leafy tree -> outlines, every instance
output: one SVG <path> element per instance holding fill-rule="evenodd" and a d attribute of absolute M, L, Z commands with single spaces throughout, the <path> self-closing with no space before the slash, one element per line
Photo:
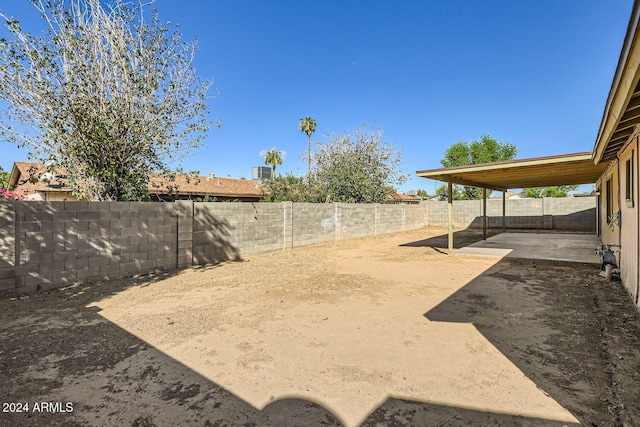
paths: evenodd
<path fill-rule="evenodd" d="M 428 197 L 428 194 L 426 190 L 420 189 L 418 191 L 417 189 L 416 195 L 419 197 Z"/>
<path fill-rule="evenodd" d="M 361 125 L 357 130 L 342 135 L 330 136 L 330 143 L 318 143 L 318 150 L 314 155 L 316 168 L 314 177 L 334 202 L 368 203 L 382 202 L 388 194 L 386 187 L 392 187 L 404 183 L 408 177 L 401 169 L 401 152 L 394 146 L 384 141 L 382 130 L 368 131 L 365 125 Z"/>
<path fill-rule="evenodd" d="M 2 167 L 0 167 L 0 189 L 3 189 L 8 190 L 8 186 L 10 174 L 9 172 L 4 171 Z"/>
<path fill-rule="evenodd" d="M 488 135 L 482 135 L 480 139 L 469 143 L 462 141 L 454 144 L 447 148 L 445 155 L 441 162 L 444 167 L 451 167 L 511 160 L 517 155 L 517 149 L 513 144 L 500 142 Z"/>
<path fill-rule="evenodd" d="M 446 149 L 444 157 L 440 163 L 445 167 L 452 167 L 512 160 L 517 156 L 517 149 L 515 145 L 504 142 L 500 142 L 488 135 L 482 135 L 479 140 L 474 141 L 470 144 L 463 141 L 455 143 Z M 459 200 L 455 197 L 457 196 L 461 199 L 478 199 L 482 198 L 482 189 L 473 187 L 463 186 L 453 186 L 457 189 L 454 192 L 454 200 Z M 446 187 L 437 194 L 447 194 Z M 487 196 L 492 192 L 488 189 Z"/>
<path fill-rule="evenodd" d="M 279 151 L 274 148 L 270 149 L 272 150 L 266 151 L 262 151 L 261 154 L 265 159 L 265 165 L 271 165 L 272 173 L 272 178 L 275 178 L 275 173 L 276 167 L 282 164 L 285 153 L 284 151 Z"/>
<path fill-rule="evenodd" d="M 463 186 L 453 185 L 452 188 L 452 196 L 453 200 L 467 200 L 463 191 Z M 448 198 L 448 189 L 446 184 L 437 188 L 436 189 L 436 196 L 438 196 L 438 200 L 442 201 L 446 201 Z"/>
<path fill-rule="evenodd" d="M 310 117 L 305 118 L 301 119 L 299 125 L 299 129 L 303 132 L 308 136 L 308 177 L 310 176 L 311 170 L 311 135 L 315 132 L 316 128 L 316 120 Z"/>
<path fill-rule="evenodd" d="M 205 118 L 207 110 L 204 100 L 211 82 L 198 80 L 192 65 L 197 46 L 183 41 L 176 27 L 172 30 L 163 26 L 154 8 L 150 16 L 143 10 L 147 3 L 116 0 L 106 9 L 100 0 L 31 0 L 43 19 L 45 29 L 40 37 L 22 31 L 19 21 L 3 15 L 8 33 L 0 39 L 0 97 L 12 106 L 0 113 L 0 137 L 28 148 L 30 157 L 41 162 L 64 167 L 76 195 L 93 200 L 147 200 L 150 172 L 170 173 L 169 165 L 174 165 L 197 149 L 209 126 Z M 20 131 L 16 123 L 27 126 L 27 131 Z"/>
<path fill-rule="evenodd" d="M 537 198 L 546 197 L 566 197 L 570 191 L 574 191 L 580 186 L 576 185 L 568 185 L 564 186 L 557 186 L 541 187 L 523 189 L 527 197 Z"/>
<path fill-rule="evenodd" d="M 311 181 L 301 177 L 297 177 L 290 175 L 276 177 L 262 185 L 262 189 L 264 196 L 263 201 L 268 202 L 275 202 L 290 201 L 304 203 L 309 203 L 324 202 L 326 199 L 326 194 L 312 177 Z"/>

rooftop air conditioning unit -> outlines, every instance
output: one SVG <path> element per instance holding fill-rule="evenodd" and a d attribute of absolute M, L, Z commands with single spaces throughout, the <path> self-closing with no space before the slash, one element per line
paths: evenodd
<path fill-rule="evenodd" d="M 253 167 L 252 170 L 252 180 L 270 180 L 272 177 L 272 171 L 270 167 L 263 166 L 259 166 L 257 167 Z"/>
<path fill-rule="evenodd" d="M 43 173 L 39 180 L 41 182 L 49 182 L 54 179 L 54 174 L 50 172 L 47 172 Z"/>

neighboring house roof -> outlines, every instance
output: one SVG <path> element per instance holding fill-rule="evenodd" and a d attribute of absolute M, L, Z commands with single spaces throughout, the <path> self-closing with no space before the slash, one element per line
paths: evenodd
<path fill-rule="evenodd" d="M 578 193 L 570 194 L 567 196 L 580 197 L 592 197 L 596 196 L 596 192 L 597 191 L 593 190 L 589 192 Z"/>
<path fill-rule="evenodd" d="M 384 203 L 419 203 L 422 199 L 418 197 L 412 196 L 405 194 L 401 194 L 391 191 L 387 195 L 386 199 Z"/>
<path fill-rule="evenodd" d="M 26 196 L 41 192 L 71 192 L 71 188 L 62 185 L 60 179 L 66 176 L 66 171 L 62 168 L 55 168 L 54 173 L 49 173 L 48 169 L 43 163 L 29 162 L 14 162 L 9 179 L 8 188 L 13 190 L 18 194 Z"/>
<path fill-rule="evenodd" d="M 177 188 L 179 194 L 186 195 L 237 198 L 262 198 L 262 193 L 260 185 L 253 181 L 244 179 L 225 178 L 198 176 L 191 176 L 179 175 L 173 180 L 159 174 L 155 174 L 150 178 L 149 192 L 152 194 L 167 194 L 168 188 Z"/>
<path fill-rule="evenodd" d="M 260 185 L 252 181 L 241 179 L 177 175 L 173 180 L 166 176 L 154 173 L 150 178 L 149 191 L 152 195 L 169 195 L 169 188 L 175 189 L 179 195 L 201 197 L 205 196 L 232 199 L 259 199 L 263 197 Z M 14 188 L 19 195 L 28 195 L 41 192 L 71 192 L 71 188 L 62 186 L 59 181 L 66 176 L 66 171 L 62 168 L 55 168 L 54 173 L 46 180 L 42 179 L 48 171 L 47 167 L 41 163 L 31 162 L 14 162 L 9 181 L 9 188 Z M 32 183 L 32 178 L 37 181 Z"/>

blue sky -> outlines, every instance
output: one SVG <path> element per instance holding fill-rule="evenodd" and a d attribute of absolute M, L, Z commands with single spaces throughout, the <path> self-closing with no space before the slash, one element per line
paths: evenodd
<path fill-rule="evenodd" d="M 259 152 L 274 147 L 287 153 L 279 172 L 303 175 L 307 167 L 301 157 L 307 146 L 307 136 L 298 130 L 299 119 L 309 116 L 317 120 L 317 130 L 312 139 L 326 142 L 329 135 L 355 130 L 361 123 L 384 130 L 386 140 L 403 150 L 404 168 L 412 177 L 400 190 L 425 189 L 432 194 L 436 183 L 415 176 L 415 170 L 437 168 L 446 148 L 457 141 L 472 141 L 484 133 L 519 147 L 518 158 L 524 158 L 592 150 L 619 55 L 632 7 L 632 0 L 550 0 L 520 1 L 506 0 L 388 1 L 287 0 L 271 1 L 157 0 L 161 20 L 179 23 L 184 40 L 198 39 L 201 48 L 194 65 L 201 77 L 215 80 L 208 101 L 212 120 L 222 119 L 223 127 L 210 131 L 200 152 L 184 163 L 185 168 L 218 175 L 251 178 L 251 167 L 264 164 Z M 0 11 L 21 20 L 25 29 L 41 28 L 40 20 L 27 0 L 0 0 Z M 27 160 L 26 152 L 0 140 L 0 166 L 8 171 L 14 160 Z"/>

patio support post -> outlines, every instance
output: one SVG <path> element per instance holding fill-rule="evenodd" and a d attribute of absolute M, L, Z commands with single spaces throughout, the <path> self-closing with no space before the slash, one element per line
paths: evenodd
<path fill-rule="evenodd" d="M 487 236 L 487 192 L 486 188 L 483 188 L 483 239 L 486 240 Z"/>
<path fill-rule="evenodd" d="M 502 194 L 502 230 L 504 234 L 506 231 L 506 191 L 503 191 Z"/>
<path fill-rule="evenodd" d="M 450 255 L 453 251 L 454 244 L 453 239 L 453 199 L 452 182 L 448 182 L 448 247 Z"/>

